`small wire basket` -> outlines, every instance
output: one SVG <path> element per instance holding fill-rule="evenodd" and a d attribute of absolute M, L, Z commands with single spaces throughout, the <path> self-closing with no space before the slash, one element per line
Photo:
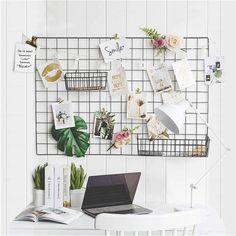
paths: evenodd
<path fill-rule="evenodd" d="M 104 90 L 106 89 L 107 77 L 107 72 L 99 71 L 74 71 L 72 72 L 67 72 L 64 77 L 65 79 L 65 84 L 67 91 L 80 91 L 99 90 Z"/>
<path fill-rule="evenodd" d="M 195 135 L 192 137 L 190 136 L 188 137 L 180 135 L 170 135 L 170 139 L 157 139 L 150 141 L 147 137 L 142 135 L 137 135 L 137 141 L 138 155 L 143 156 L 154 156 L 177 157 L 208 157 L 210 138 L 206 135 Z"/>

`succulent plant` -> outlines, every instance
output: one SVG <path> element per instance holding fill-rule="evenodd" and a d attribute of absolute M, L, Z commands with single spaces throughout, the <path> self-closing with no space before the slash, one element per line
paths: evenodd
<path fill-rule="evenodd" d="M 102 110 L 96 112 L 95 114 L 96 118 L 106 121 L 109 125 L 113 125 L 114 127 L 115 118 L 114 120 L 115 115 L 110 112 L 106 111 L 105 108 L 100 109 Z"/>
<path fill-rule="evenodd" d="M 76 168 L 76 166 L 73 162 L 71 165 L 71 173 L 70 188 L 71 190 L 80 189 L 81 189 L 83 185 L 86 178 L 86 173 L 85 175 L 84 170 L 82 166 L 81 167 L 81 164 L 79 168 Z"/>
<path fill-rule="evenodd" d="M 37 166 L 37 167 L 34 172 L 34 175 L 32 176 L 34 183 L 35 189 L 40 190 L 44 190 L 45 188 L 45 167 L 47 166 L 47 162 L 46 164 Z"/>

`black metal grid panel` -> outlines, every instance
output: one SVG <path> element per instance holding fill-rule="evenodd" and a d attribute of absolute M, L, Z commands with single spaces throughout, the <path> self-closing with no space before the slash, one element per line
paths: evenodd
<path fill-rule="evenodd" d="M 74 105 L 74 114 L 83 117 L 87 123 L 89 131 L 91 134 L 90 147 L 86 155 L 125 155 L 129 156 L 144 155 L 157 155 L 158 153 L 145 153 L 145 151 L 151 151 L 150 146 L 162 141 L 149 142 L 146 135 L 146 122 L 143 120 L 131 120 L 126 118 L 126 97 L 124 96 L 111 98 L 107 85 L 105 90 L 85 91 L 67 91 L 63 80 L 53 87 L 45 89 L 36 68 L 35 73 L 35 98 L 36 132 L 36 151 L 38 155 L 64 155 L 56 147 L 56 141 L 51 137 L 50 130 L 53 123 L 51 104 L 57 102 L 58 98 L 71 101 Z M 36 66 L 52 59 L 56 52 L 65 72 L 73 70 L 84 71 L 101 71 L 105 72 L 110 70 L 110 64 L 104 64 L 98 45 L 112 38 L 109 37 L 39 37 L 38 42 L 40 49 L 36 57 Z M 129 47 L 129 52 L 126 58 L 121 61 L 125 67 L 130 91 L 139 88 L 146 93 L 147 99 L 147 110 L 149 114 L 154 113 L 154 108 L 162 103 L 161 96 L 154 93 L 145 69 L 140 69 L 139 62 L 143 61 L 147 67 L 157 65 L 161 58 L 168 65 L 181 59 L 180 55 L 171 52 L 167 52 L 161 57 L 156 55 L 149 38 L 141 37 L 126 37 Z M 189 99 L 207 120 L 209 111 L 209 91 L 204 82 L 204 55 L 209 53 L 209 41 L 207 37 L 188 37 L 184 39 L 184 48 L 188 54 L 188 59 L 196 80 L 196 85 L 184 91 L 185 97 Z M 94 113 L 103 107 L 115 114 L 116 120 L 115 131 L 121 130 L 124 126 L 131 127 L 140 124 L 141 126 L 137 132 L 132 137 L 132 143 L 120 149 L 113 149 L 106 151 L 112 142 L 92 137 L 94 117 Z M 193 144 L 201 144 L 205 141 L 208 147 L 209 141 L 207 137 L 208 133 L 208 129 L 194 111 L 188 110 L 186 113 L 186 118 L 185 127 L 183 133 L 179 135 L 172 135 L 169 141 L 162 142 L 172 146 L 167 148 L 173 148 L 181 145 L 177 140 L 186 140 L 181 143 L 189 144 L 194 140 Z M 171 75 L 174 88 L 176 88 L 177 83 L 172 69 L 169 70 Z M 79 59 L 75 67 L 75 58 L 79 54 Z M 187 153 L 180 155 L 176 151 L 175 156 L 186 156 Z M 171 155 L 167 153 L 165 155 L 169 156 L 174 156 L 173 151 Z M 155 147 L 152 151 L 156 151 Z"/>

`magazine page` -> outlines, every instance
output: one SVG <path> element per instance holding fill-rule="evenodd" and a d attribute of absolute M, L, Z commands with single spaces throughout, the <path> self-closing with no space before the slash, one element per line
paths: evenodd
<path fill-rule="evenodd" d="M 16 216 L 15 220 L 20 221 L 30 221 L 37 222 L 39 217 L 40 216 L 44 214 L 45 214 L 45 213 L 38 211 L 37 208 L 33 207 L 29 208 L 28 208 L 22 212 L 17 216 Z"/>
<path fill-rule="evenodd" d="M 61 223 L 68 224 L 76 219 L 84 213 L 77 211 L 63 207 L 59 208 L 46 207 L 42 207 L 39 211 L 46 214 L 40 215 L 39 220 L 42 221 L 40 220 L 47 221 L 45 220 Z"/>

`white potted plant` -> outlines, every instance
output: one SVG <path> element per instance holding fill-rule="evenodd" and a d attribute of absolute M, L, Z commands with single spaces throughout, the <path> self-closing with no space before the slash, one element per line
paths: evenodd
<path fill-rule="evenodd" d="M 47 165 L 47 163 L 41 166 L 40 164 L 36 169 L 35 169 L 33 177 L 34 184 L 33 197 L 35 207 L 44 205 L 45 201 L 45 195 L 44 197 L 45 191 L 45 168 Z"/>
<path fill-rule="evenodd" d="M 71 192 L 70 190 L 71 196 L 71 207 L 80 208 L 81 208 L 85 190 L 83 187 L 84 182 L 86 178 L 86 175 L 82 166 L 80 165 L 79 169 L 78 167 L 77 169 L 74 163 L 72 163 L 71 166 L 71 181 L 70 186 Z"/>

